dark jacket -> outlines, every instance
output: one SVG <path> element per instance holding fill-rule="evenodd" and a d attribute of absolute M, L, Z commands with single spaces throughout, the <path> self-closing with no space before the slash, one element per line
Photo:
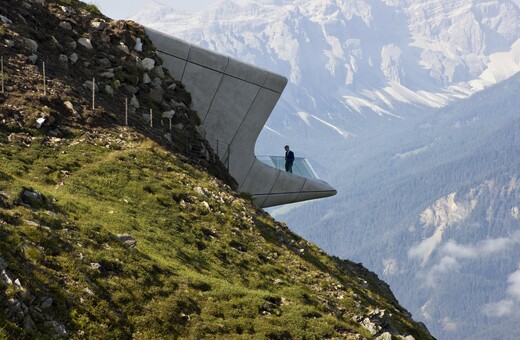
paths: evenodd
<path fill-rule="evenodd" d="M 295 159 L 293 151 L 290 150 L 286 152 L 285 156 L 285 160 L 290 163 L 292 164 L 294 161 L 294 157 Z"/>

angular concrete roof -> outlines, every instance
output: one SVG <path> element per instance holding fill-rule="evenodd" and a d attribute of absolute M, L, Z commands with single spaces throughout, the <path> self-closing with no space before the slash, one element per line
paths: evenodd
<path fill-rule="evenodd" d="M 216 148 L 216 141 L 229 148 L 229 152 L 222 155 L 229 167 L 229 171 L 239 185 L 239 191 L 251 194 L 254 202 L 260 207 L 268 207 L 336 195 L 336 190 L 324 181 L 291 174 L 263 164 L 254 156 L 254 147 L 259 134 L 275 106 L 287 83 L 287 78 L 263 69 L 194 45 L 152 29 L 146 27 L 146 32 L 154 44 L 164 65 L 176 79 L 181 80 L 192 96 L 192 104 L 202 121 L 202 126 L 206 132 L 206 139 Z"/>

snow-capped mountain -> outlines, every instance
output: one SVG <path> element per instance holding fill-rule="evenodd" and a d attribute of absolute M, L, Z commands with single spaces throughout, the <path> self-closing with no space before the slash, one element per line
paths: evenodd
<path fill-rule="evenodd" d="M 282 99 L 278 117 L 269 122 L 269 127 L 294 140 L 294 135 L 280 128 L 290 128 L 286 115 L 298 116 L 303 126 L 293 126 L 298 131 L 307 126 L 318 126 L 342 137 L 359 134 L 373 113 L 382 117 L 404 117 L 425 107 L 441 107 L 455 99 L 466 97 L 477 91 L 508 78 L 520 70 L 520 9 L 514 1 L 437 0 L 433 1 L 351 0 L 220 0 L 209 10 L 194 14 L 180 13 L 157 2 L 152 2 L 132 19 L 202 46 L 272 70 L 288 77 L 291 82 Z M 376 124 L 370 118 L 367 125 Z"/>
<path fill-rule="evenodd" d="M 197 44 L 260 66 L 287 76 L 290 82 L 261 136 L 256 148 L 257 153 L 282 153 L 281 146 L 287 144 L 300 155 L 310 158 L 317 171 L 338 188 L 336 197 L 274 212 L 299 233 L 335 255 L 362 262 L 389 282 L 398 299 L 440 339 L 515 339 L 520 330 L 519 262 L 520 202 L 520 122 L 518 91 L 520 81 L 520 0 L 220 0 L 205 12 L 181 13 L 156 2 L 151 3 L 132 19 Z"/>

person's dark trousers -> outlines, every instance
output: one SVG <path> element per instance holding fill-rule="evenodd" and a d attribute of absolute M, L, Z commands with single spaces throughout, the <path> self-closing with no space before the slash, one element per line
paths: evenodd
<path fill-rule="evenodd" d="M 288 172 L 292 173 L 292 169 L 293 163 L 291 162 L 286 162 L 285 164 L 285 168 L 286 172 Z"/>

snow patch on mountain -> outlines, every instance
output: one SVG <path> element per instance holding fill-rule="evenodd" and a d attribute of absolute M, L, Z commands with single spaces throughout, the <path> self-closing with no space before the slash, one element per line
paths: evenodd
<path fill-rule="evenodd" d="M 423 240 L 418 244 L 410 248 L 408 252 L 408 257 L 412 259 L 416 258 L 421 260 L 421 266 L 425 266 L 432 254 L 441 243 L 444 234 L 447 228 L 451 227 L 461 222 L 467 218 L 475 207 L 478 201 L 476 192 L 472 191 L 465 200 L 455 201 L 456 193 L 454 192 L 438 200 L 430 207 L 424 210 L 420 215 L 420 220 L 423 229 L 428 229 L 433 228 L 435 229 L 432 235 Z M 455 264 L 450 257 L 441 262 L 436 270 L 444 271 L 444 268 L 450 267 Z"/>

